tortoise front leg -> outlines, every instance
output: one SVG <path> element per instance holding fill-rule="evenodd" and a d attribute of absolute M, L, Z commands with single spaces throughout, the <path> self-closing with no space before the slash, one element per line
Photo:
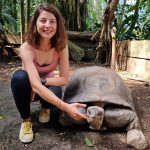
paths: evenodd
<path fill-rule="evenodd" d="M 112 108 L 110 109 L 106 109 L 105 111 L 104 118 L 104 122 L 108 125 L 106 126 L 114 128 L 117 127 L 127 127 L 127 144 L 130 145 L 136 149 L 145 149 L 147 146 L 147 142 L 143 133 L 140 127 L 139 120 L 137 115 L 134 111 L 127 109 L 118 109 Z"/>

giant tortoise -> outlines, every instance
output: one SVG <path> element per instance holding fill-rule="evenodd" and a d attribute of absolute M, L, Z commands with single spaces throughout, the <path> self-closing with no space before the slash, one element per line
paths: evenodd
<path fill-rule="evenodd" d="M 59 118 L 60 123 L 64 126 L 70 125 L 75 123 L 78 124 L 83 124 L 88 123 L 90 128 L 94 130 L 103 130 L 109 128 L 116 128 L 125 127 L 127 134 L 127 144 L 137 149 L 143 149 L 147 147 L 147 143 L 144 135 L 141 129 L 138 117 L 134 107 L 133 100 L 131 94 L 129 90 L 125 85 L 121 77 L 114 71 L 110 69 L 103 67 L 95 66 L 90 67 L 84 67 L 76 70 L 71 77 L 69 83 L 66 87 L 64 93 L 64 100 L 68 103 L 73 103 L 77 102 L 87 104 L 87 107 L 84 109 L 79 109 L 82 113 L 86 113 L 88 118 L 87 120 L 76 121 L 69 117 L 65 112 L 61 112 Z"/>

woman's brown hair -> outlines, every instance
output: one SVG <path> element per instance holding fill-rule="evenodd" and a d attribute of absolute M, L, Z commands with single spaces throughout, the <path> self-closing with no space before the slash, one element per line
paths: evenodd
<path fill-rule="evenodd" d="M 54 47 L 58 52 L 65 48 L 67 41 L 67 36 L 65 31 L 64 20 L 64 19 L 61 13 L 60 12 L 54 5 L 50 4 L 43 4 L 39 6 L 36 10 L 30 21 L 29 28 L 29 29 L 27 33 L 26 39 L 28 43 L 35 47 L 37 47 L 39 44 L 39 40 L 40 36 L 37 31 L 36 27 L 36 23 L 38 18 L 40 14 L 43 10 L 51 13 L 56 17 L 57 23 L 57 27 L 56 34 L 52 37 L 51 41 L 51 45 L 53 49 Z"/>

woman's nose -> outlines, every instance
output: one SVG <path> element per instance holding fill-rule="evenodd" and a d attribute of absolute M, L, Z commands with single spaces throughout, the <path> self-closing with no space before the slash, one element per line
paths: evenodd
<path fill-rule="evenodd" d="M 50 27 L 50 21 L 48 19 L 45 24 L 46 27 Z"/>

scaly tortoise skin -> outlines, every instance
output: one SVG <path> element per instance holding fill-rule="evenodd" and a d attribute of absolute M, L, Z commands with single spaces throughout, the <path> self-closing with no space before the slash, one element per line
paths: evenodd
<path fill-rule="evenodd" d="M 121 77 L 114 71 L 110 69 L 102 67 L 96 66 L 90 67 L 84 67 L 76 70 L 71 77 L 69 83 L 66 87 L 64 93 L 64 100 L 68 103 L 73 103 L 77 102 L 87 104 L 87 108 L 83 109 L 79 109 L 82 113 L 86 113 L 88 117 L 87 121 L 83 120 L 78 122 L 69 117 L 66 113 L 62 112 L 59 117 L 59 120 L 62 125 L 65 126 L 73 124 L 82 124 L 89 123 L 89 128 L 96 130 L 100 130 L 107 129 L 107 127 L 112 128 L 126 127 L 127 135 L 127 144 L 137 149 L 143 149 L 147 147 L 147 143 L 144 135 L 141 129 L 136 111 L 135 110 L 131 93 L 124 83 Z"/>

